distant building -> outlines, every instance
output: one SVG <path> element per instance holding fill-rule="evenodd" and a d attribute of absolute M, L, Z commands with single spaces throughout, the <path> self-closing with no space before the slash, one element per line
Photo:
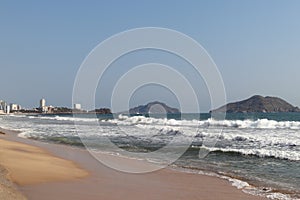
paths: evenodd
<path fill-rule="evenodd" d="M 14 103 L 10 104 L 10 110 L 13 111 L 17 111 L 21 110 L 21 106 L 17 104 L 12 104 Z"/>
<path fill-rule="evenodd" d="M 81 110 L 81 104 L 74 104 L 74 109 L 79 110 Z"/>
<path fill-rule="evenodd" d="M 6 106 L 6 102 L 2 100 L 0 100 L 0 110 L 3 110 L 4 111 Z"/>
<path fill-rule="evenodd" d="M 10 112 L 10 106 L 8 105 L 6 105 L 6 113 L 9 114 Z"/>
<path fill-rule="evenodd" d="M 46 105 L 46 101 L 44 98 L 40 100 L 40 107 L 39 107 L 41 111 L 45 113 L 48 112 L 48 107 Z"/>
<path fill-rule="evenodd" d="M 46 100 L 44 98 L 40 100 L 40 108 L 42 108 L 46 106 Z"/>
<path fill-rule="evenodd" d="M 6 113 L 10 113 L 8 112 L 6 111 L 8 111 L 7 108 L 8 106 L 6 102 L 2 100 L 0 100 L 0 110 L 2 110 Z M 9 109 L 9 111 L 10 111 L 10 110 Z"/>
<path fill-rule="evenodd" d="M 0 115 L 5 114 L 5 107 L 3 106 L 3 102 L 5 101 L 1 100 L 0 101 Z"/>
<path fill-rule="evenodd" d="M 51 105 L 49 106 L 45 106 L 43 110 L 43 112 L 48 113 L 53 113 L 55 107 Z"/>

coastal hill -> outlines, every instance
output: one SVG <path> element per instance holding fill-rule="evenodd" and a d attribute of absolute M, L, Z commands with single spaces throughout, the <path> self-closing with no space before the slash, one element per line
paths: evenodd
<path fill-rule="evenodd" d="M 180 113 L 180 111 L 176 108 L 172 108 L 168 106 L 164 103 L 156 101 L 155 102 L 151 102 L 146 105 L 141 105 L 130 109 L 129 112 L 131 114 L 142 114 L 155 113 L 159 114 L 164 113 L 169 113 L 167 114 L 174 113 Z"/>
<path fill-rule="evenodd" d="M 300 109 L 297 107 L 295 107 L 284 100 L 277 97 L 268 97 L 270 96 L 264 97 L 259 95 L 255 95 L 245 100 L 232 103 L 230 103 L 217 109 L 210 111 L 211 112 L 217 112 L 238 113 L 248 113 L 261 112 L 265 113 L 284 112 L 300 112 Z"/>

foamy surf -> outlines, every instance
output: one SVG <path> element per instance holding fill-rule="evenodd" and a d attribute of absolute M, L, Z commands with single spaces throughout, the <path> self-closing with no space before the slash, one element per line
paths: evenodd
<path fill-rule="evenodd" d="M 188 119 L 180 119 L 180 115 L 175 118 L 157 118 L 141 116 L 132 116 L 120 115 L 115 118 L 111 116 L 96 118 L 92 115 L 78 115 L 74 117 L 70 115 L 21 116 L 6 116 L 0 117 L 2 125 L 5 128 L 22 131 L 19 135 L 21 137 L 73 146 L 84 147 L 79 136 L 83 136 L 87 141 L 91 141 L 91 149 L 98 151 L 120 156 L 124 156 L 122 152 L 127 151 L 147 153 L 158 149 L 169 143 L 172 139 L 176 138 L 176 143 L 180 149 L 181 142 L 188 138 L 193 140 L 192 146 L 188 150 L 175 164 L 179 166 L 196 169 L 205 169 L 216 172 L 227 172 L 231 174 L 238 174 L 242 179 L 231 178 L 232 185 L 244 191 L 258 195 L 262 193 L 272 199 L 298 199 L 292 196 L 288 197 L 284 192 L 276 194 L 275 190 L 267 191 L 268 185 L 283 191 L 298 193 L 300 182 L 299 170 L 300 166 L 300 113 L 299 121 L 295 121 L 295 114 L 289 120 L 281 121 L 282 115 L 277 118 L 273 116 L 269 119 L 264 118 L 258 119 L 236 119 L 216 120 L 208 117 L 199 120 L 199 115 L 190 114 Z M 102 138 L 108 138 L 120 148 L 115 153 L 106 148 L 106 144 L 102 142 Z M 145 156 L 141 159 L 160 164 L 168 160 L 169 153 L 165 153 L 163 160 L 154 160 Z M 203 159 L 199 159 L 199 150 L 205 148 L 210 153 Z M 212 140 L 216 141 L 215 145 L 206 147 L 205 140 Z M 254 189 L 250 182 L 264 184 L 263 188 L 258 187 Z M 75 127 L 74 123 L 83 128 L 82 132 Z"/>
<path fill-rule="evenodd" d="M 271 188 L 267 188 L 250 185 L 248 182 L 244 181 L 224 175 L 217 174 L 217 173 L 201 171 L 196 172 L 201 175 L 211 176 L 216 177 L 227 180 L 229 182 L 230 182 L 232 186 L 248 194 L 264 197 L 269 199 L 278 200 L 298 200 L 300 199 L 296 197 L 296 198 L 291 197 L 289 194 L 285 194 L 277 192 L 276 192 Z M 195 173 L 195 170 L 189 170 L 193 173 Z"/>

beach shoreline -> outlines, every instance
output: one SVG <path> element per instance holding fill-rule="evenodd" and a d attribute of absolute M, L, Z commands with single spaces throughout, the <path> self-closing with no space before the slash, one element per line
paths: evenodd
<path fill-rule="evenodd" d="M 86 150 L 63 145 L 45 143 L 18 137 L 16 132 L 0 129 L 7 134 L 0 136 L 0 141 L 14 142 L 20 145 L 27 145 L 42 149 L 54 157 L 75 163 L 78 168 L 82 169 L 90 174 L 76 179 L 72 179 L 48 180 L 31 184 L 26 183 L 17 185 L 17 189 L 29 199 L 71 199 L 127 199 L 140 199 L 146 197 L 149 199 L 204 199 L 208 200 L 212 199 L 216 200 L 220 199 L 231 200 L 238 199 L 255 200 L 264 199 L 264 198 L 247 194 L 231 185 L 228 181 L 217 177 L 213 177 L 205 175 L 181 172 L 167 168 L 154 172 L 143 174 L 130 174 L 121 172 L 108 168 L 92 157 Z M 115 159 L 122 164 L 129 162 L 140 162 L 140 161 L 117 157 L 117 156 L 108 155 L 111 159 Z"/>

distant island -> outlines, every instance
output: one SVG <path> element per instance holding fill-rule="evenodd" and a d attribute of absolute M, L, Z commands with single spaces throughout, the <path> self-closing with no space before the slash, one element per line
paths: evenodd
<path fill-rule="evenodd" d="M 173 108 L 168 106 L 164 103 L 157 101 L 153 101 L 155 102 L 151 102 L 145 105 L 141 105 L 130 109 L 129 112 L 131 114 L 144 114 L 155 113 L 159 114 L 161 113 L 166 113 L 171 114 L 180 113 L 180 112 L 177 108 Z M 162 111 L 163 109 L 163 112 Z"/>
<path fill-rule="evenodd" d="M 212 112 L 217 112 L 238 113 L 252 113 L 257 112 L 266 113 L 287 112 L 300 112 L 300 109 L 290 104 L 284 100 L 277 97 L 269 97 L 271 96 L 264 97 L 259 95 L 255 95 L 245 100 L 232 103 L 230 103 L 219 108 L 214 110 L 209 111 Z"/>

